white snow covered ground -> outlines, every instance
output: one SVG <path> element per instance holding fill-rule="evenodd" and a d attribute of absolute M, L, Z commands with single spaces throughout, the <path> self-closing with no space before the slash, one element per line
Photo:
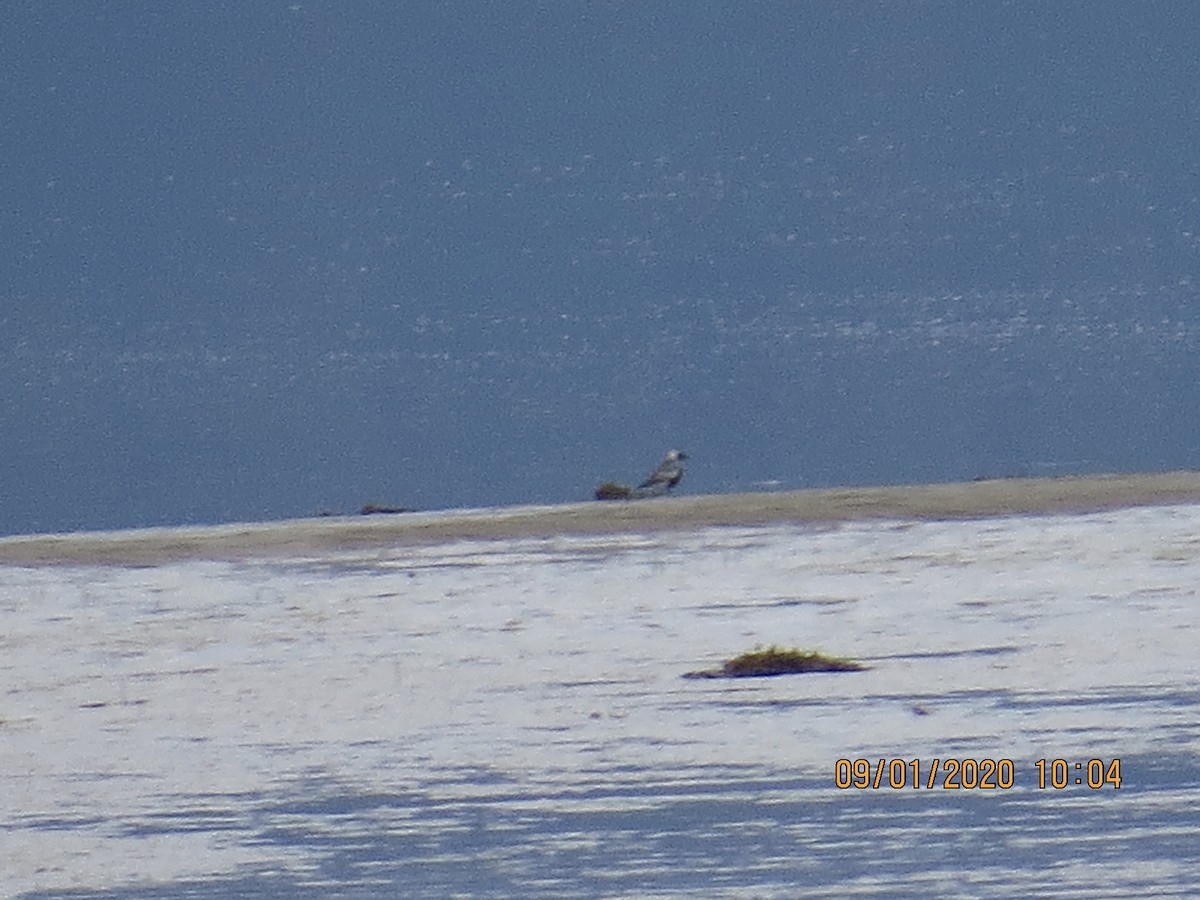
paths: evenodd
<path fill-rule="evenodd" d="M 1200 879 L 1193 813 L 1200 801 L 1200 506 L 1160 506 L 1071 515 L 1016 516 L 957 521 L 880 520 L 435 542 L 419 546 L 312 550 L 267 560 L 172 560 L 141 566 L 0 566 L 0 893 L 8 897 L 434 896 L 802 896 L 1185 896 Z M 837 789 L 837 759 L 916 760 L 922 774 L 949 759 L 1012 759 L 1016 782 L 1010 789 Z M 769 643 L 812 648 L 866 662 L 865 672 L 731 680 L 683 680 L 683 674 Z M 1121 760 L 1121 788 L 1073 783 L 1092 759 Z M 1059 790 L 1038 788 L 1037 759 L 1066 759 L 1071 783 Z"/>

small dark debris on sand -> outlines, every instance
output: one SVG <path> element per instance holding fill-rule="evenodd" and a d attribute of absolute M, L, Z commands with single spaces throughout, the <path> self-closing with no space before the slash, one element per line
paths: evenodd
<path fill-rule="evenodd" d="M 630 499 L 633 495 L 633 489 L 628 486 L 613 482 L 606 482 L 597 487 L 595 491 L 595 498 L 598 500 L 617 500 Z"/>
<path fill-rule="evenodd" d="M 365 504 L 360 511 L 360 515 L 378 515 L 382 514 L 387 515 L 405 513 L 411 511 L 407 508 L 372 504 Z"/>
<path fill-rule="evenodd" d="M 411 508 L 373 504 L 366 504 L 360 508 L 357 514 L 362 516 L 377 515 L 388 515 L 412 512 Z M 343 517 L 350 514 L 329 510 L 322 510 L 314 514 L 318 517 L 323 518 Z"/>
<path fill-rule="evenodd" d="M 757 648 L 725 662 L 719 669 L 690 672 L 685 674 L 684 678 L 726 678 L 761 677 L 816 672 L 838 672 L 861 671 L 868 667 L 852 660 L 826 656 L 818 652 L 781 648 L 773 645 L 767 648 Z"/>

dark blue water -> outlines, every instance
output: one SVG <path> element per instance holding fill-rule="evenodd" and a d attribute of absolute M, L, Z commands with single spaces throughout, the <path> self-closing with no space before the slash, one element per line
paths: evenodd
<path fill-rule="evenodd" d="M 422 507 L 581 499 L 602 479 L 639 479 L 668 446 L 687 446 L 695 460 L 686 490 L 945 480 L 990 475 L 1190 467 L 1200 451 L 1197 405 L 1198 141 L 1196 19 L 1186 2 L 1029 4 L 855 3 L 834 8 L 671 2 L 646 10 L 452 3 L 414 10 L 379 4 L 228 5 L 197 11 L 134 1 L 96 9 L 13 2 L 0 14 L 6 47 L 0 236 L 11 251 L 0 280 L 0 533 L 277 517 L 385 503 Z"/>

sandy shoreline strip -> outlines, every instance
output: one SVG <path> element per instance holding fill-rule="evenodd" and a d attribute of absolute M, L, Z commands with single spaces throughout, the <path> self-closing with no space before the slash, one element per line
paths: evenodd
<path fill-rule="evenodd" d="M 598 502 L 399 514 L 394 516 L 318 518 L 258 523 L 0 538 L 0 565 L 150 565 L 184 559 L 232 560 L 254 558 L 293 558 L 334 552 L 454 541 L 548 537 L 553 535 L 646 532 L 725 525 L 742 526 L 782 523 L 813 523 L 868 519 L 949 519 L 1031 514 L 1081 513 L 1136 506 L 1200 504 L 1200 472 L 1183 471 L 1157 474 L 1008 479 L 946 484 L 817 489 L 786 492 L 690 496 L 627 502 Z"/>

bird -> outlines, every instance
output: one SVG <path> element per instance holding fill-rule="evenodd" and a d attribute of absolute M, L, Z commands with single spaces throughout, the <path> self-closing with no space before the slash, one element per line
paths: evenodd
<path fill-rule="evenodd" d="M 648 497 L 661 495 L 677 485 L 683 477 L 685 469 L 683 461 L 689 458 L 685 451 L 675 449 L 667 452 L 657 467 L 635 491 L 633 496 L 642 497 Z"/>

